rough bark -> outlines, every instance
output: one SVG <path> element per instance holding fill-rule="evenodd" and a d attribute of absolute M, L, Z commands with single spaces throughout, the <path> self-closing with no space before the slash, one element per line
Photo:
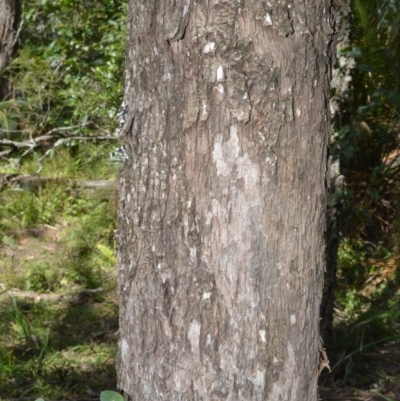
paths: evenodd
<path fill-rule="evenodd" d="M 324 234 L 326 201 L 327 147 L 330 130 L 328 103 L 331 34 L 329 2 L 324 0 L 282 2 L 215 0 L 130 1 L 129 5 L 127 64 L 125 82 L 125 100 L 129 107 L 129 117 L 123 131 L 129 158 L 122 167 L 119 183 L 119 202 L 117 238 L 120 311 L 120 336 L 117 366 L 120 388 L 129 400 L 260 400 L 316 401 L 319 361 L 319 314 L 325 258 Z"/>
<path fill-rule="evenodd" d="M 11 83 L 4 74 L 4 70 L 10 63 L 15 52 L 17 43 L 17 34 L 21 13 L 21 9 L 19 0 L 0 0 L 0 101 L 8 99 L 12 91 L 12 87 Z"/>

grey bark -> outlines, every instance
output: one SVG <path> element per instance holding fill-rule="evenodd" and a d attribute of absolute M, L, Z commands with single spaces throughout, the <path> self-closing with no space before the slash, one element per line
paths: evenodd
<path fill-rule="evenodd" d="M 4 70 L 10 63 L 15 53 L 17 46 L 17 35 L 19 23 L 21 15 L 21 6 L 19 0 L 0 0 L 0 100 L 6 100 L 10 97 L 12 90 L 12 85 L 11 83 L 4 74 Z"/>
<path fill-rule="evenodd" d="M 326 201 L 327 151 L 330 129 L 328 102 L 331 37 L 329 1 L 322 0 L 283 2 L 212 0 L 131 1 L 129 5 L 125 100 L 129 107 L 129 117 L 123 132 L 129 158 L 122 167 L 119 180 L 118 241 L 118 286 L 120 306 L 120 338 L 117 362 L 118 386 L 129 400 L 260 400 L 317 401 L 317 379 L 319 371 L 319 314 L 325 258 L 324 238 Z"/>

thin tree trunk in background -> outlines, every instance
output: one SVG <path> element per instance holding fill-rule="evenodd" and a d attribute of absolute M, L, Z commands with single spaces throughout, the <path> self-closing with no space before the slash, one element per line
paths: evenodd
<path fill-rule="evenodd" d="M 21 6 L 19 0 L 0 0 L 0 100 L 7 100 L 10 96 L 12 92 L 12 85 L 11 83 L 4 74 L 4 70 L 10 63 L 17 47 L 17 35 L 21 14 Z"/>
<path fill-rule="evenodd" d="M 350 46 L 351 0 L 334 0 L 335 29 L 336 35 L 336 50 L 337 48 L 336 66 L 333 70 L 331 86 L 335 93 L 330 100 L 331 117 L 333 122 L 333 130 L 339 126 L 339 120 L 343 123 L 345 117 L 342 112 L 344 103 L 348 101 L 346 93 L 349 87 L 351 70 L 354 63 L 353 59 L 340 53 L 340 51 Z M 337 256 L 340 236 L 341 218 L 342 220 L 340 203 L 328 207 L 327 214 L 326 249 L 326 271 L 324 277 L 324 286 L 323 297 L 321 305 L 321 336 L 331 358 L 333 357 L 332 353 L 333 347 L 333 320 L 335 297 L 337 262 Z M 342 189 L 345 184 L 343 175 L 341 173 L 339 159 L 331 160 L 330 186 L 329 191 L 331 198 L 336 190 Z"/>
<path fill-rule="evenodd" d="M 324 238 L 326 201 L 327 147 L 330 132 L 329 103 L 329 54 L 331 50 L 330 3 L 324 0 L 294 1 L 285 5 L 277 2 L 217 0 L 213 1 L 147 1 L 129 0 L 125 101 L 129 107 L 129 117 L 123 131 L 129 158 L 121 168 L 117 235 L 120 314 L 120 338 L 117 365 L 118 385 L 129 401 L 223 400 L 316 401 L 319 369 L 319 313 L 325 264 Z"/>

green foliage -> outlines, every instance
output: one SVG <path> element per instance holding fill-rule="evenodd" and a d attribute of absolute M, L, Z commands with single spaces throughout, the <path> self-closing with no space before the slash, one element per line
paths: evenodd
<path fill-rule="evenodd" d="M 59 285 L 60 275 L 57 271 L 53 266 L 53 262 L 49 262 L 45 260 L 37 260 L 32 263 L 29 263 L 27 267 L 24 270 L 24 287 L 28 290 L 37 291 L 38 293 L 52 291 L 56 290 Z"/>
<path fill-rule="evenodd" d="M 40 223 L 49 224 L 53 224 L 61 213 L 71 204 L 75 203 L 75 200 L 66 192 L 64 188 L 57 185 L 50 185 L 45 187 L 30 191 L 24 190 L 15 191 L 14 189 L 4 191 L 0 193 L 0 200 L 5 206 L 0 211 L 0 228 L 4 230 L 20 230 L 26 228 L 31 228 Z"/>
<path fill-rule="evenodd" d="M 112 274 L 116 264 L 113 248 L 113 235 L 115 228 L 115 213 L 110 209 L 110 205 L 108 201 L 103 201 L 83 199 L 73 204 L 69 214 L 78 216 L 70 219 L 70 228 L 67 232 L 64 238 L 66 244 L 67 254 L 67 258 L 64 263 L 66 269 L 64 279 L 72 283 L 83 285 L 87 288 L 105 287 L 114 288 L 115 284 L 115 275 Z M 107 252 L 106 255 L 100 251 Z"/>
<path fill-rule="evenodd" d="M 125 401 L 125 398 L 120 394 L 114 391 L 102 391 L 100 394 L 100 401 Z"/>
<path fill-rule="evenodd" d="M 9 191 L 0 193 L 1 200 L 6 207 L 0 208 L 0 227 L 4 230 L 8 230 L 16 228 L 28 228 L 33 226 L 38 223 L 38 214 L 36 198 L 32 193 L 26 192 L 7 192 Z"/>
<path fill-rule="evenodd" d="M 331 199 L 331 206 L 339 206 L 343 223 L 341 229 L 342 237 L 338 255 L 338 285 L 336 294 L 337 312 L 334 334 L 334 344 L 337 360 L 332 372 L 341 378 L 343 384 L 349 381 L 353 385 L 370 383 L 370 378 L 362 375 L 362 367 L 377 347 L 394 340 L 399 340 L 398 327 L 400 323 L 400 301 L 397 291 L 399 266 L 394 255 L 398 255 L 399 231 L 398 217 L 400 210 L 399 198 L 400 182 L 399 136 L 400 118 L 400 36 L 398 28 L 400 20 L 400 4 L 398 0 L 354 0 L 352 4 L 351 47 L 343 50 L 343 55 L 354 59 L 356 67 L 352 70 L 349 90 L 344 95 L 341 112 L 336 118 L 334 140 L 331 151 L 334 159 L 339 159 L 344 185 L 337 187 Z"/>
<path fill-rule="evenodd" d="M 333 156 L 340 159 L 341 171 L 345 178 L 346 186 L 334 195 L 333 204 L 343 203 L 344 207 L 344 219 L 343 234 L 347 237 L 355 237 L 374 242 L 384 239 L 391 242 L 396 234 L 392 223 L 398 212 L 397 196 L 399 179 L 398 142 L 398 135 L 400 124 L 400 35 L 398 29 L 400 19 L 398 11 L 400 7 L 399 1 L 355 0 L 353 4 L 353 17 L 351 29 L 352 39 L 352 47 L 343 50 L 343 55 L 354 58 L 356 67 L 352 70 L 349 93 L 345 94 L 348 100 L 343 102 L 342 111 L 335 122 L 336 127 L 335 140 L 332 149 Z"/>
<path fill-rule="evenodd" d="M 361 313 L 365 303 L 362 297 L 358 293 L 356 289 L 351 289 L 343 293 L 339 293 L 337 297 L 338 302 L 342 307 L 342 311 L 343 315 L 347 322 L 351 322 L 355 320 L 359 315 Z"/>
<path fill-rule="evenodd" d="M 0 138 L 15 141 L 24 141 L 37 138 L 53 131 L 58 137 L 44 141 L 35 149 L 19 149 L 2 145 L 0 151 L 12 150 L 0 163 L 0 174 L 17 174 L 34 176 L 0 189 L 0 376 L 1 398 L 40 397 L 44 399 L 74 399 L 87 392 L 99 394 L 101 389 L 115 387 L 114 357 L 116 352 L 117 306 L 113 300 L 116 283 L 114 242 L 116 195 L 113 189 L 101 190 L 89 189 L 80 185 L 81 180 L 113 180 L 118 172 L 107 161 L 113 144 L 91 140 L 85 142 L 72 137 L 79 135 L 94 137 L 112 132 L 116 124 L 114 117 L 121 101 L 126 29 L 126 2 L 122 0 L 65 0 L 59 1 L 35 0 L 24 4 L 24 22 L 18 54 L 8 70 L 12 77 L 16 98 L 0 104 Z M 79 294 L 89 295 L 74 302 L 68 300 L 68 293 Z M 100 287 L 102 291 L 87 293 L 83 291 Z M 45 297 L 33 302 L 27 295 Z M 15 299 L 7 291 L 15 287 Z M 41 175 L 35 175 L 39 166 Z"/>
<path fill-rule="evenodd" d="M 73 158 L 66 148 L 60 152 L 60 158 L 49 158 L 44 166 L 44 171 L 57 181 L 24 188 L 3 190 L 0 195 L 3 206 L 0 210 L 0 233 L 2 237 L 2 245 L 12 252 L 12 256 L 0 255 L 0 281 L 8 288 L 17 288 L 21 291 L 66 294 L 80 289 L 102 287 L 106 292 L 115 290 L 115 257 L 114 252 L 115 206 L 113 191 L 104 192 L 92 191 L 74 186 L 72 182 L 61 177 L 85 174 L 97 177 L 108 172 L 104 168 L 92 172 L 77 152 Z M 2 396 L 16 397 L 40 394 L 50 399 L 82 394 L 85 384 L 98 391 L 108 382 L 111 388 L 115 379 L 113 360 L 116 338 L 111 336 L 106 343 L 98 342 L 91 337 L 107 328 L 109 316 L 116 316 L 117 308 L 105 294 L 93 296 L 89 308 L 72 309 L 64 303 L 41 303 L 25 302 L 19 305 L 14 298 L 11 305 L 7 302 L 8 298 L 0 298 L 0 380 L 2 384 Z M 59 234 L 49 240 L 39 233 L 46 228 Z M 29 163 L 24 163 L 23 167 L 29 169 Z"/>
<path fill-rule="evenodd" d="M 352 244 L 349 240 L 344 239 L 338 252 L 338 272 L 339 276 L 343 275 L 345 278 L 348 284 L 353 285 L 357 283 L 363 283 L 365 274 L 365 264 L 367 251 L 364 245 L 361 241 L 354 241 Z"/>
<path fill-rule="evenodd" d="M 385 343 L 392 341 L 399 341 L 400 335 L 396 327 L 400 321 L 400 315 L 399 310 L 395 310 L 382 313 L 372 306 L 351 323 L 343 322 L 335 327 L 335 346 L 339 357 L 334 367 L 335 372 L 341 371 L 341 377 L 342 385 L 350 381 L 354 385 L 360 378 L 360 367 L 365 359 L 365 355 L 374 348 Z"/>
<path fill-rule="evenodd" d="M 77 135 L 96 136 L 113 131 L 116 123 L 114 117 L 121 101 L 125 46 L 126 24 L 126 2 L 121 0 L 61 1 L 35 0 L 24 5 L 22 41 L 18 54 L 9 68 L 17 100 L 0 103 L 0 135 L 19 141 L 37 137 L 60 127 L 72 127 L 68 130 L 58 131 L 62 137 Z M 41 155 L 54 141 L 41 144 Z M 14 157 L 23 154 L 14 147 Z M 67 141 L 69 146 L 75 146 L 76 142 Z"/>
<path fill-rule="evenodd" d="M 398 330 L 400 323 L 400 296 L 398 289 L 400 282 L 398 275 L 399 270 L 398 261 L 394 258 L 392 253 L 381 244 L 376 247 L 359 240 L 353 242 L 347 239 L 342 241 L 338 256 L 338 285 L 336 297 L 337 309 L 337 315 L 334 330 L 334 346 L 337 359 L 333 370 L 335 374 L 341 378 L 342 384 L 349 383 L 355 385 L 361 381 L 365 380 L 369 383 L 370 379 L 363 377 L 361 368 L 375 348 L 391 341 L 398 341 L 400 337 Z"/>
<path fill-rule="evenodd" d="M 18 108 L 17 103 L 13 98 L 11 100 L 0 102 L 0 138 L 6 136 L 10 136 L 7 133 L 16 129 L 17 127 Z"/>
<path fill-rule="evenodd" d="M 72 118 L 76 121 L 89 116 L 100 125 L 102 120 L 112 117 L 112 106 L 117 107 L 121 96 L 126 28 L 126 5 L 124 1 L 110 0 L 83 1 L 77 0 L 55 2 L 47 0 L 36 0 L 25 7 L 25 17 L 28 27 L 23 33 L 24 49 L 32 50 L 43 60 L 47 63 L 53 75 L 56 74 L 59 90 L 54 102 L 59 108 L 61 121 Z"/>
<path fill-rule="evenodd" d="M 11 325 L 12 331 L 15 336 L 14 338 L 17 340 L 21 340 L 26 343 L 29 343 L 32 338 L 33 334 L 32 328 L 29 322 L 19 308 L 16 300 L 13 296 L 12 301 L 12 314 Z"/>
<path fill-rule="evenodd" d="M 54 399 L 77 398 L 89 390 L 99 392 L 105 386 L 111 387 L 115 378 L 113 359 L 116 349 L 116 339 L 113 335 L 104 343 L 96 336 L 96 332 L 115 330 L 117 308 L 107 303 L 96 303 L 87 307 L 74 307 L 63 304 L 23 302 L 8 298 L 1 301 L 0 316 L 0 382 L 2 397 L 12 398 L 41 396 L 46 399 Z"/>

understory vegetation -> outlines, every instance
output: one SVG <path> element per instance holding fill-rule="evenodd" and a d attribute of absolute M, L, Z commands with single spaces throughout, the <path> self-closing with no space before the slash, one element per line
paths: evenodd
<path fill-rule="evenodd" d="M 13 83 L 14 96 L 0 103 L 1 176 L 0 209 L 0 396 L 1 400 L 42 397 L 46 400 L 59 399 L 98 398 L 101 390 L 115 389 L 116 383 L 114 363 L 116 352 L 118 317 L 114 239 L 117 194 L 114 182 L 119 168 L 109 161 L 109 152 L 119 144 L 113 134 L 117 125 L 116 116 L 121 100 L 126 27 L 126 5 L 124 1 L 36 0 L 24 4 L 19 52 L 7 72 Z M 13 142 L 6 146 L 4 139 Z"/>
<path fill-rule="evenodd" d="M 351 71 L 351 80 L 347 91 L 342 94 L 341 109 L 335 120 L 335 133 L 331 149 L 332 157 L 340 162 L 340 179 L 331 200 L 331 205 L 337 208 L 340 231 L 337 271 L 336 306 L 335 310 L 332 377 L 337 383 L 372 389 L 378 397 L 373 399 L 394 400 L 400 396 L 400 367 L 398 362 L 400 335 L 400 143 L 400 2 L 396 0 L 354 0 L 352 4 L 351 47 L 342 50 L 342 56 L 352 59 L 354 67 Z"/>
<path fill-rule="evenodd" d="M 0 399 L 98 399 L 101 390 L 115 390 L 116 382 L 114 365 L 118 326 L 114 237 L 117 198 L 115 181 L 119 167 L 109 161 L 109 154 L 119 143 L 113 134 L 117 125 L 116 116 L 121 102 L 125 47 L 126 5 L 124 0 L 34 0 L 24 2 L 23 21 L 17 56 L 5 72 L 13 82 L 14 94 L 0 103 Z M 352 46 L 342 52 L 355 60 L 351 84 L 343 102 L 340 117 L 336 123 L 332 154 L 340 163 L 343 180 L 331 199 L 331 205 L 338 208 L 341 221 L 334 330 L 333 386 L 372 389 L 378 400 L 394 400 L 400 393 L 400 343 L 400 154 L 399 139 L 400 117 L 400 14 L 398 1 L 355 0 L 353 4 Z"/>

